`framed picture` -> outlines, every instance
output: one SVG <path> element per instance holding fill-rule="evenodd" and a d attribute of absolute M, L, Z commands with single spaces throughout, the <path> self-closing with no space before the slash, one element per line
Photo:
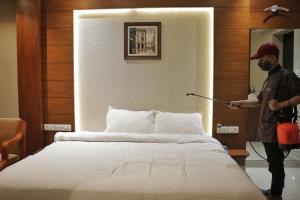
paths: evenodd
<path fill-rule="evenodd" d="M 124 22 L 124 59 L 161 59 L 161 22 Z"/>

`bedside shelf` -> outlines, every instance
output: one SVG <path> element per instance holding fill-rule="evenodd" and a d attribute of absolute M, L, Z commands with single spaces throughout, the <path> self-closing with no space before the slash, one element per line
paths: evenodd
<path fill-rule="evenodd" d="M 229 149 L 229 155 L 242 167 L 246 166 L 245 165 L 245 161 L 246 157 L 250 156 L 249 155 L 249 152 L 245 149 Z"/>
<path fill-rule="evenodd" d="M 230 149 L 229 152 L 230 155 L 232 156 L 239 157 L 237 156 L 245 157 L 249 156 L 249 152 L 245 149 Z"/>

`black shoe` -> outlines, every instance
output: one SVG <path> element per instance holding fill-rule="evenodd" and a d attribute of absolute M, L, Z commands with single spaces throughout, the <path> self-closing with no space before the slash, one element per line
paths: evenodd
<path fill-rule="evenodd" d="M 269 200 L 282 200 L 282 196 L 278 195 L 273 195 L 271 194 L 271 190 L 265 190 L 261 189 L 261 191 L 265 197 Z"/>
<path fill-rule="evenodd" d="M 269 189 L 267 190 L 261 189 L 261 193 L 262 192 L 264 196 L 267 196 L 265 197 L 271 196 L 271 190 Z"/>
<path fill-rule="evenodd" d="M 282 200 L 282 196 L 274 195 L 270 195 L 272 196 L 268 196 L 267 199 L 270 200 Z"/>

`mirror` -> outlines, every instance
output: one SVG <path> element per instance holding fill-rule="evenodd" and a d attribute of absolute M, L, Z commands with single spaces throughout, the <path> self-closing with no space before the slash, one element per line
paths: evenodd
<path fill-rule="evenodd" d="M 300 77 L 300 29 L 250 29 L 250 56 L 255 54 L 260 45 L 269 42 L 275 43 L 279 48 L 280 52 L 279 57 L 279 64 L 284 68 L 292 70 Z M 267 77 L 267 73 L 260 70 L 257 64 L 258 60 L 250 60 L 250 65 L 249 90 L 249 94 L 248 98 L 255 98 L 260 91 L 262 87 L 264 81 Z M 259 107 L 251 109 L 248 109 L 248 131 L 249 135 L 248 136 L 247 141 L 256 141 L 256 135 L 257 125 L 260 108 Z M 298 111 L 300 110 L 300 106 L 298 106 Z M 300 120 L 298 120 L 298 124 L 300 125 Z"/>
<path fill-rule="evenodd" d="M 300 29 L 250 29 L 250 55 L 254 55 L 257 50 L 261 44 L 269 42 L 275 43 L 279 48 L 280 52 L 279 57 L 279 63 L 283 68 L 293 70 L 299 77 L 300 73 Z M 263 83 L 267 76 L 266 72 L 261 71 L 257 65 L 258 60 L 250 61 L 250 68 L 249 89 L 249 93 L 253 93 L 258 94 L 261 89 Z"/>

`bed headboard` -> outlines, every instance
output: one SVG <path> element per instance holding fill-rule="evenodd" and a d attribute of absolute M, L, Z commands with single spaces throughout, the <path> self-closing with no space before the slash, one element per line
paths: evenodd
<path fill-rule="evenodd" d="M 80 11 L 74 11 L 74 58 L 75 116 L 76 130 L 101 131 L 105 130 L 105 118 L 108 106 L 133 110 L 148 110 L 153 109 L 174 112 L 196 112 L 201 111 L 203 115 L 204 129 L 208 130 L 209 115 L 212 115 L 209 102 L 185 96 L 186 92 L 196 92 L 208 96 L 212 96 L 212 60 L 211 56 L 213 39 L 212 26 L 213 26 L 211 9 L 207 8 L 200 11 L 192 11 L 181 9 L 180 12 L 171 10 L 163 12 L 151 12 L 135 9 L 128 9 L 118 12 L 106 10 Z M 155 60 L 124 60 L 124 22 L 161 22 L 161 59 Z"/>

